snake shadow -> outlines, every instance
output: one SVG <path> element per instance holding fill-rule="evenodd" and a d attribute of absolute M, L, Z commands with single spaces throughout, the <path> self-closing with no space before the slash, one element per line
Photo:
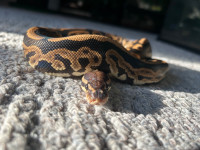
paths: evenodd
<path fill-rule="evenodd" d="M 200 93 L 200 68 L 197 72 L 197 70 L 195 70 L 184 67 L 172 64 L 170 64 L 170 69 L 165 78 L 161 83 L 162 84 L 157 84 L 159 85 L 158 87 L 163 90 L 165 91 L 182 92 L 193 94 Z M 156 88 L 156 85 L 152 85 L 153 88 Z"/>
<path fill-rule="evenodd" d="M 111 90 L 109 100 L 107 105 L 112 111 L 117 112 L 131 113 L 147 115 L 156 113 L 165 106 L 163 102 L 164 98 L 162 95 L 152 92 L 151 89 L 148 88 L 144 86 L 135 86 L 131 87 L 126 85 L 120 86 L 119 83 L 115 83 L 117 82 L 113 83 L 113 87 L 115 86 L 120 87 L 120 89 L 116 89 L 116 87 Z"/>
<path fill-rule="evenodd" d="M 112 111 L 119 112 L 131 113 L 147 115 L 150 114 L 159 113 L 159 112 L 162 108 L 167 107 L 164 103 L 166 92 L 184 92 L 193 94 L 198 93 L 200 92 L 200 71 L 197 71 L 183 67 L 178 66 L 176 65 L 170 64 L 170 69 L 165 77 L 160 83 L 138 86 L 133 86 L 125 84 L 122 84 L 118 82 L 113 82 L 112 86 L 112 90 L 110 92 L 110 96 L 109 101 L 107 105 Z M 166 98 L 169 99 L 169 96 Z"/>

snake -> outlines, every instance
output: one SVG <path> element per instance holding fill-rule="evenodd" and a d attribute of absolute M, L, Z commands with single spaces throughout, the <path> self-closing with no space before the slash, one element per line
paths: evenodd
<path fill-rule="evenodd" d="M 141 38 L 136 40 L 132 40 L 116 35 L 92 29 L 72 28 L 57 28 L 35 27 L 31 27 L 26 32 L 24 36 L 23 43 L 24 56 L 32 67 L 40 72 L 55 76 L 68 77 L 82 77 L 81 88 L 85 93 L 87 101 L 91 104 L 96 105 L 104 105 L 108 100 L 111 83 L 111 79 L 119 81 L 122 83 L 133 85 L 140 85 L 160 82 L 165 76 L 169 68 L 168 63 L 162 60 L 152 58 L 152 50 L 150 42 L 147 38 Z"/>

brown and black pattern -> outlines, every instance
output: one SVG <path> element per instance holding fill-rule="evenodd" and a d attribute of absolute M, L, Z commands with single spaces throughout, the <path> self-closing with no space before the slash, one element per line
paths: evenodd
<path fill-rule="evenodd" d="M 91 72 L 94 70 L 98 70 L 103 72 L 123 82 L 131 84 L 141 84 L 152 83 L 160 81 L 164 76 L 168 69 L 168 64 L 162 60 L 152 59 L 152 54 L 151 47 L 149 41 L 145 38 L 133 41 L 117 36 L 95 30 L 85 29 L 59 29 L 36 27 L 31 27 L 27 32 L 24 37 L 23 45 L 25 57 L 26 57 L 32 67 L 42 72 L 52 75 L 67 77 L 78 76 L 82 76 L 89 72 Z"/>
<path fill-rule="evenodd" d="M 96 70 L 94 70 L 94 71 L 86 73 L 82 78 L 82 82 L 81 87 L 86 94 L 87 99 L 90 104 L 97 104 L 95 105 L 105 104 L 107 102 L 108 98 L 108 93 L 110 89 L 111 85 L 111 81 L 107 74 L 104 73 L 104 72 Z"/>

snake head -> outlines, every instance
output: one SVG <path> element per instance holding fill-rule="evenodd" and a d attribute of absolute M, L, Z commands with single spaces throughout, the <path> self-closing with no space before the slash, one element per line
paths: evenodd
<path fill-rule="evenodd" d="M 85 74 L 82 78 L 82 82 L 81 86 L 83 90 L 86 94 L 87 100 L 90 104 L 98 105 L 102 105 L 106 103 L 108 100 L 108 93 L 110 89 L 110 84 L 111 82 L 109 77 L 103 72 L 96 70 L 95 71 L 89 72 Z"/>

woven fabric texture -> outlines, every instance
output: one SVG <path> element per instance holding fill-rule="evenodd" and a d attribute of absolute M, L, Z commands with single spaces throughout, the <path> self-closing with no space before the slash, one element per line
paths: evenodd
<path fill-rule="evenodd" d="M 183 150 L 200 149 L 200 56 L 185 50 L 157 40 L 157 36 L 155 35 L 102 24 L 69 17 L 35 12 L 13 8 L 0 7 L 0 149 L 5 150 L 42 150 L 46 149 L 51 150 L 61 149 L 96 150 L 105 149 L 117 150 L 122 149 L 126 150 L 141 149 L 153 150 L 158 149 L 178 149 Z M 25 31 L 32 26 L 76 28 L 88 28 L 95 29 L 119 35 L 131 39 L 138 39 L 144 37 L 148 38 L 152 45 L 153 53 L 153 57 L 167 61 L 170 65 L 170 69 L 165 79 L 156 84 L 137 86 L 132 86 L 113 81 L 109 101 L 105 106 L 97 106 L 89 105 L 80 87 L 80 79 L 75 79 L 49 76 L 36 71 L 29 66 L 23 55 L 22 42 Z"/>

